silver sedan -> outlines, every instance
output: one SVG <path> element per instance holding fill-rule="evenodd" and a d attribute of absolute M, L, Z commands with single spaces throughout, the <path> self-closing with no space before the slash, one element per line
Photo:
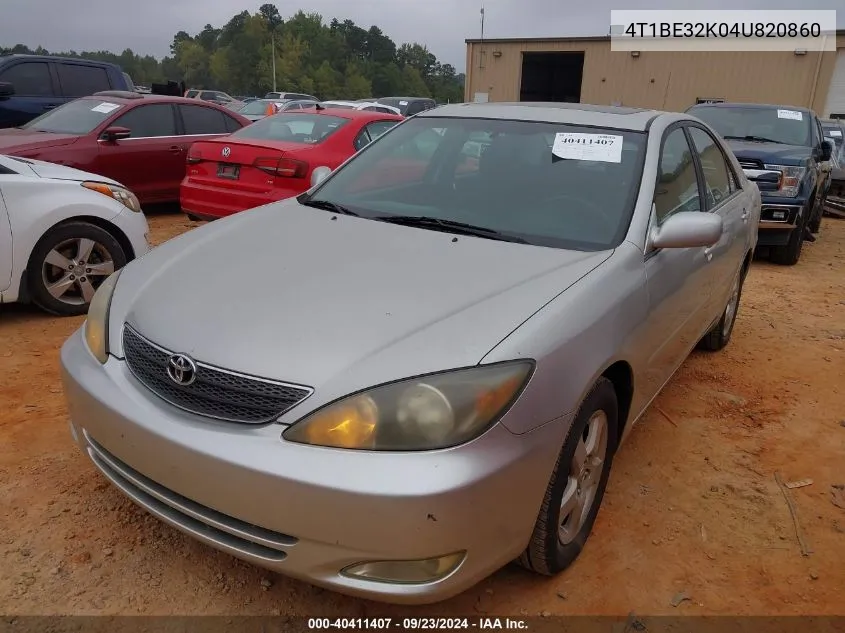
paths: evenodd
<path fill-rule="evenodd" d="M 639 417 L 695 346 L 717 351 L 729 342 L 756 240 L 761 197 L 717 134 L 690 115 L 585 105 L 489 103 L 445 106 L 422 113 L 398 125 L 329 175 L 311 165 L 312 188 L 304 195 L 217 221 L 168 242 L 109 278 L 97 292 L 84 326 L 67 341 L 60 355 L 74 438 L 106 478 L 150 513 L 213 547 L 272 570 L 348 594 L 395 603 L 430 603 L 456 595 L 513 560 L 541 574 L 559 573 L 578 557 L 595 521 L 615 453 Z"/>

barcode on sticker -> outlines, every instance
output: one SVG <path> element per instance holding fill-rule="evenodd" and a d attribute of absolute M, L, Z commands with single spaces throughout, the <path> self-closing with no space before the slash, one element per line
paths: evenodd
<path fill-rule="evenodd" d="M 562 159 L 603 162 L 620 163 L 623 143 L 623 137 L 619 135 L 580 133 L 556 133 L 551 153 L 556 157 Z"/>

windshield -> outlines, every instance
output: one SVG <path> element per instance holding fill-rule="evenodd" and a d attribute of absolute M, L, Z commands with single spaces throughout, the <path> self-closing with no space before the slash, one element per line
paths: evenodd
<path fill-rule="evenodd" d="M 560 124 L 481 119 L 430 117 L 406 120 L 367 147 L 322 185 L 308 201 L 335 203 L 363 217 L 385 219 L 398 215 L 463 223 L 531 244 L 587 251 L 604 250 L 616 246 L 626 235 L 641 178 L 646 140 L 645 133 L 580 127 Z"/>
<path fill-rule="evenodd" d="M 280 113 L 262 119 L 235 132 L 230 136 L 238 138 L 293 142 L 305 144 L 316 144 L 323 141 L 349 121 L 343 118 L 316 114 Z"/>
<path fill-rule="evenodd" d="M 260 100 L 258 101 L 253 101 L 249 102 L 242 108 L 238 112 L 244 115 L 262 115 L 266 114 L 267 108 L 274 102 L 270 101 Z"/>
<path fill-rule="evenodd" d="M 735 138 L 756 137 L 760 140 L 799 146 L 811 146 L 811 133 L 810 118 L 806 112 L 784 108 L 756 107 L 743 106 L 739 107 L 699 106 L 688 109 L 688 113 L 701 119 L 707 123 L 725 138 Z"/>
<path fill-rule="evenodd" d="M 77 135 L 85 135 L 91 132 L 123 106 L 119 104 L 105 100 L 85 98 L 75 100 L 67 103 L 36 118 L 21 127 L 23 129 L 44 132 Z"/>

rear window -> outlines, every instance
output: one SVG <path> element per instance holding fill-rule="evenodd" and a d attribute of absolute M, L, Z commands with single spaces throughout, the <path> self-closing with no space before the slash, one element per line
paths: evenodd
<path fill-rule="evenodd" d="M 22 127 L 29 130 L 76 135 L 85 135 L 91 132 L 106 120 L 110 118 L 125 106 L 106 99 L 85 98 L 69 102 L 34 119 Z"/>
<path fill-rule="evenodd" d="M 306 144 L 316 144 L 321 142 L 350 121 L 344 118 L 325 115 L 298 113 L 281 113 L 260 120 L 233 133 L 232 137 L 251 139 L 294 142 Z"/>
<path fill-rule="evenodd" d="M 268 106 L 273 102 L 269 101 L 252 101 L 238 111 L 243 115 L 265 115 Z"/>

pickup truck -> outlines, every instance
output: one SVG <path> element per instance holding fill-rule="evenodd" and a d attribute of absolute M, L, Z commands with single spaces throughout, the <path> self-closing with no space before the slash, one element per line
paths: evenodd
<path fill-rule="evenodd" d="M 90 60 L 50 56 L 15 54 L 0 57 L 0 128 L 18 127 L 50 110 L 76 98 L 107 90 L 133 91 L 134 87 L 130 78 L 115 64 Z"/>
<path fill-rule="evenodd" d="M 794 265 L 799 261 L 804 241 L 815 241 L 823 215 L 826 179 L 825 163 L 831 159 L 833 147 L 824 137 L 819 118 L 812 110 L 792 106 L 739 103 L 709 103 L 692 106 L 686 112 L 705 122 L 723 137 L 731 148 L 748 178 L 757 183 L 763 199 L 757 246 L 768 247 L 770 260 L 781 265 Z"/>

